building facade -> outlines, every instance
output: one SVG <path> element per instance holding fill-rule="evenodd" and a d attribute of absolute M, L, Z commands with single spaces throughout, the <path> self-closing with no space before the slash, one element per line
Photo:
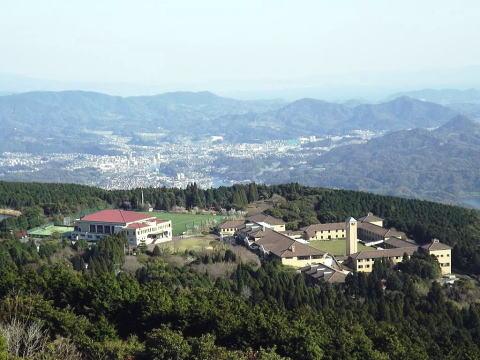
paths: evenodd
<path fill-rule="evenodd" d="M 345 223 L 325 223 L 323 224 L 313 224 L 303 228 L 300 230 L 303 230 L 303 238 L 308 241 L 317 240 L 323 240 L 346 239 L 346 228 Z"/>
<path fill-rule="evenodd" d="M 173 240 L 172 239 L 172 225 L 170 220 L 163 220 L 141 213 L 131 211 L 117 210 L 103 210 L 101 211 L 87 215 L 75 221 L 74 231 L 71 234 L 71 240 L 78 240 L 82 239 L 90 242 L 94 242 L 102 239 L 107 236 L 115 234 L 122 234 L 127 237 L 128 245 L 134 248 L 142 244 L 149 245 Z"/>

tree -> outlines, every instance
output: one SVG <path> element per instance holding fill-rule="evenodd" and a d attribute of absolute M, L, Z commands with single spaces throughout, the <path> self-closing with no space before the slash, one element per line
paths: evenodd
<path fill-rule="evenodd" d="M 156 244 L 153 250 L 153 256 L 157 257 L 161 256 L 161 251 L 159 246 L 157 245 Z"/>
<path fill-rule="evenodd" d="M 146 347 L 145 351 L 149 359 L 156 360 L 181 360 L 189 358 L 191 352 L 191 348 L 187 341 L 183 337 L 180 331 L 175 331 L 163 325 L 160 329 L 155 329 L 148 334 L 146 342 Z"/>

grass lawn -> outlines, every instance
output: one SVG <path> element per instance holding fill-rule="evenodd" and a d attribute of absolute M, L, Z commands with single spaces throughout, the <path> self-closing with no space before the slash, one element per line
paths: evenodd
<path fill-rule="evenodd" d="M 177 240 L 175 240 L 168 242 L 159 244 L 159 247 L 164 248 L 170 248 L 172 252 L 183 252 L 186 250 L 202 251 L 205 250 L 212 250 L 212 245 L 211 247 L 210 242 L 215 240 L 212 236 L 196 236 L 194 237 Z"/>
<path fill-rule="evenodd" d="M 164 220 L 171 220 L 173 229 L 173 235 L 180 235 L 189 230 L 191 230 L 194 232 L 199 232 L 203 230 L 214 226 L 222 222 L 225 216 L 219 215 L 188 214 L 179 213 L 161 212 L 148 212 L 145 214 L 148 214 Z"/>
<path fill-rule="evenodd" d="M 50 236 L 55 233 L 57 233 L 61 235 L 68 232 L 72 232 L 74 229 L 73 227 L 63 226 L 49 225 L 45 225 L 47 226 L 43 226 L 28 230 L 28 235 L 33 236 L 46 237 Z"/>
<path fill-rule="evenodd" d="M 318 240 L 310 241 L 309 245 L 315 248 L 329 253 L 333 255 L 341 256 L 346 254 L 346 240 L 342 239 L 337 239 L 335 240 Z M 358 251 L 374 250 L 374 248 L 366 246 L 358 242 L 357 244 Z"/>

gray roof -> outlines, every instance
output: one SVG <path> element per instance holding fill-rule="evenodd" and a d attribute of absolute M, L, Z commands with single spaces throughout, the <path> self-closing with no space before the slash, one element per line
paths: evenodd
<path fill-rule="evenodd" d="M 240 226 L 244 224 L 244 220 L 230 220 L 222 223 L 219 227 L 221 229 L 235 228 L 236 229 L 240 227 Z"/>
<path fill-rule="evenodd" d="M 419 249 L 417 247 L 407 247 L 403 248 L 399 248 L 380 250 L 374 250 L 362 251 L 355 253 L 350 256 L 353 259 L 374 259 L 381 258 L 400 257 L 404 255 L 405 253 L 410 256 Z"/>
<path fill-rule="evenodd" d="M 303 267 L 299 269 L 302 273 L 314 279 L 319 280 L 323 280 L 330 283 L 341 283 L 345 282 L 346 274 L 333 268 L 323 264 L 314 264 Z"/>
<path fill-rule="evenodd" d="M 405 238 L 406 234 L 393 228 L 389 229 L 373 224 L 366 222 L 362 222 L 358 224 L 358 228 L 361 229 L 369 231 L 385 238 L 394 237 L 401 238 Z"/>
<path fill-rule="evenodd" d="M 423 245 L 422 248 L 428 251 L 447 250 L 451 249 L 451 247 L 443 243 L 442 243 L 437 239 L 433 239 L 431 243 Z"/>
<path fill-rule="evenodd" d="M 411 241 L 407 240 L 400 239 L 395 237 L 392 237 L 384 241 L 384 243 L 391 246 L 395 248 L 412 247 L 418 247 L 418 244 L 415 243 Z"/>
<path fill-rule="evenodd" d="M 357 220 L 360 222 L 370 222 L 374 221 L 375 222 L 379 221 L 383 221 L 384 219 L 377 216 L 370 212 L 365 216 L 361 217 Z"/>

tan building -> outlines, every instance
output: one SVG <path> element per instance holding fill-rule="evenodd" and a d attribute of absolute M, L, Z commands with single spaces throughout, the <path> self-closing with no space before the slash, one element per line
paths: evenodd
<path fill-rule="evenodd" d="M 451 247 L 447 245 L 442 243 L 438 239 L 434 239 L 430 244 L 423 245 L 422 248 L 425 251 L 430 255 L 432 255 L 436 257 L 439 263 L 442 275 L 451 274 Z"/>
<path fill-rule="evenodd" d="M 363 251 L 350 255 L 350 261 L 349 265 L 357 272 L 371 272 L 373 269 L 373 265 L 375 260 L 382 259 L 389 259 L 394 265 L 402 261 L 405 253 L 409 258 L 416 250 L 417 252 L 418 247 L 414 247 L 402 248 L 379 250 L 375 250 Z"/>
<path fill-rule="evenodd" d="M 248 221 L 256 223 L 272 229 L 278 232 L 281 232 L 286 230 L 285 225 L 286 225 L 284 221 L 275 217 L 261 213 L 248 217 L 247 219 Z"/>
<path fill-rule="evenodd" d="M 243 225 L 245 221 L 243 220 L 229 220 L 222 223 L 219 227 L 219 231 L 220 235 L 225 236 L 233 236 L 238 229 Z"/>
<path fill-rule="evenodd" d="M 303 238 L 308 241 L 315 240 L 321 240 L 346 239 L 346 224 L 342 222 L 343 223 L 333 223 L 313 224 L 308 226 L 301 229 L 303 232 Z"/>
<path fill-rule="evenodd" d="M 391 241 L 391 239 L 388 241 L 390 248 L 384 249 L 363 251 L 352 254 L 347 261 L 354 270 L 360 272 L 370 272 L 372 271 L 375 260 L 380 259 L 390 260 L 394 265 L 402 261 L 405 253 L 409 259 L 415 252 L 422 251 L 426 252 L 428 255 L 432 255 L 436 257 L 440 267 L 442 275 L 451 274 L 451 247 L 445 244 L 441 243 L 438 239 L 434 239 L 431 243 L 421 246 L 411 242 L 397 239 Z M 393 247 L 394 245 L 400 246 L 402 247 Z"/>

